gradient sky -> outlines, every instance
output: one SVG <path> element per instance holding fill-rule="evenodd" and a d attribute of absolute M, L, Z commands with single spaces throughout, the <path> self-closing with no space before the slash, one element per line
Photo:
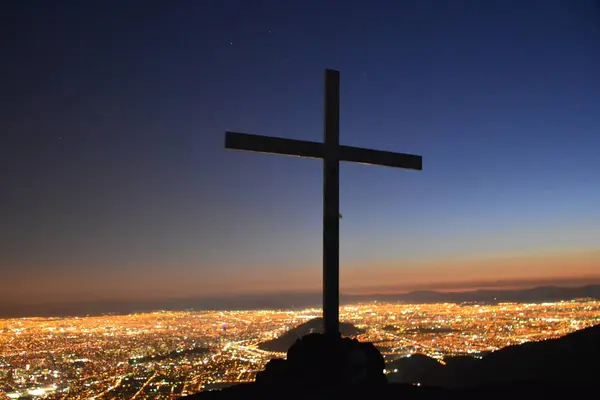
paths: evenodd
<path fill-rule="evenodd" d="M 112 298 L 208 295 L 213 293 L 318 289 L 320 285 L 322 186 L 320 161 L 224 150 L 224 131 L 230 130 L 318 141 L 322 139 L 323 69 L 341 70 L 341 143 L 424 155 L 423 172 L 345 164 L 341 167 L 341 275 L 343 291 L 426 286 L 474 287 L 490 281 L 590 279 L 600 276 L 600 15 L 595 1 L 426 1 L 246 1 L 242 0 L 114 1 L 97 2 L 65 1 L 12 1 L 3 3 L 0 126 L 0 301 L 43 301 Z"/>

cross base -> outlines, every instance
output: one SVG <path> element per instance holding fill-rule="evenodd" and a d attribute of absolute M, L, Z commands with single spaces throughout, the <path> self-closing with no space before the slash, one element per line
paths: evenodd
<path fill-rule="evenodd" d="M 362 343 L 355 339 L 336 337 L 326 334 L 310 334 L 299 339 L 289 348 L 286 359 L 272 359 L 267 365 L 264 371 L 257 373 L 256 384 L 261 386 L 304 387 L 311 389 L 320 389 L 359 385 L 366 385 L 370 386 L 386 384 L 388 379 L 384 373 L 385 363 L 382 355 L 372 343 Z"/>

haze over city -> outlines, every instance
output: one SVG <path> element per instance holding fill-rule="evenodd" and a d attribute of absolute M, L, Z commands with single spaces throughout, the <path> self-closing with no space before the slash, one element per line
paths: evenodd
<path fill-rule="evenodd" d="M 145 299 L 319 290 L 321 278 L 322 165 L 318 161 L 224 151 L 223 136 L 225 130 L 322 141 L 322 69 L 331 67 L 341 71 L 341 143 L 424 155 L 424 170 L 417 172 L 343 164 L 341 171 L 341 291 L 348 293 L 372 293 L 420 289 L 461 290 L 491 287 L 533 287 L 541 284 L 578 285 L 600 281 L 600 208 L 598 137 L 600 94 L 597 9 L 594 1 L 520 2 L 379 2 L 377 6 L 357 1 L 248 2 L 223 0 L 134 3 L 35 2 L 10 2 L 5 8 L 8 22 L 0 28 L 11 41 L 5 49 L 0 130 L 1 205 L 0 210 L 0 302 L 14 304 L 93 300 Z"/>

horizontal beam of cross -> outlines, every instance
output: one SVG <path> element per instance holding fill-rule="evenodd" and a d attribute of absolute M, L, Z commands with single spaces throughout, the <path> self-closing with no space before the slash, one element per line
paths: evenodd
<path fill-rule="evenodd" d="M 311 158 L 324 158 L 324 145 L 323 143 L 250 134 L 233 132 L 226 132 L 225 141 L 225 148 L 232 149 Z M 345 161 L 373 165 L 377 165 L 416 170 L 422 170 L 422 157 L 415 155 L 383 151 L 340 145 L 339 148 L 339 161 Z"/>

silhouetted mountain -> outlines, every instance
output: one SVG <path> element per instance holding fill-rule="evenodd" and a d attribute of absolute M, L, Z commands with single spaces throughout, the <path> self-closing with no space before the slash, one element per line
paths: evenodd
<path fill-rule="evenodd" d="M 479 359 L 464 356 L 447 358 L 445 366 L 430 358 L 422 355 L 414 362 L 415 356 L 399 359 L 387 364 L 386 368 L 398 371 L 387 376 L 390 381 L 404 383 L 420 383 L 424 385 L 452 387 L 478 386 L 488 384 L 524 382 L 533 382 L 546 383 L 559 382 L 573 384 L 594 383 L 598 377 L 595 368 L 590 367 L 600 356 L 600 324 L 567 335 L 561 338 L 542 341 L 525 343 L 521 345 L 507 347 L 488 354 Z"/>
<path fill-rule="evenodd" d="M 600 354 L 600 324 L 568 335 L 558 339 L 513 346 L 488 354 L 481 360 L 463 356 L 447 358 L 445 366 L 435 360 L 423 355 L 416 355 L 385 364 L 386 369 L 395 368 L 399 371 L 387 376 L 389 383 L 385 382 L 378 372 L 383 365 L 381 356 L 373 345 L 349 341 L 337 345 L 321 335 L 309 335 L 302 340 L 297 340 L 288 353 L 288 360 L 277 359 L 270 362 L 264 372 L 259 373 L 256 383 L 239 385 L 217 392 L 204 392 L 187 398 L 191 400 L 226 400 L 256 398 L 267 399 L 319 399 L 342 398 L 346 400 L 373 398 L 408 399 L 482 399 L 583 398 L 595 398 L 597 374 L 593 364 Z M 349 364 L 349 354 L 359 355 L 358 350 L 363 350 L 365 357 L 356 357 Z M 399 380 L 420 382 L 420 386 L 392 382 Z"/>
<path fill-rule="evenodd" d="M 274 400 L 310 399 L 321 400 L 341 399 L 346 400 L 367 400 L 371 399 L 408 400 L 498 400 L 569 399 L 594 399 L 597 392 L 596 387 L 583 385 L 578 386 L 566 385 L 558 382 L 550 385 L 528 384 L 520 384 L 500 385 L 463 389 L 446 389 L 405 384 L 391 384 L 377 386 L 355 385 L 315 390 L 302 385 L 281 387 L 271 391 L 266 391 L 261 387 L 254 384 L 243 384 L 228 388 L 222 391 L 203 392 L 188 398 L 192 400 L 245 400 L 249 399 Z"/>
<path fill-rule="evenodd" d="M 24 305 L 5 303 L 0 303 L 0 318 L 37 316 L 46 317 L 97 315 L 112 313 L 123 314 L 164 310 L 241 310 L 264 309 L 298 309 L 321 306 L 321 293 L 303 292 L 305 293 L 287 293 L 206 298 L 191 298 L 127 301 L 85 301 L 73 303 L 52 303 Z M 341 304 L 348 304 L 372 301 L 382 301 L 412 303 L 425 303 L 446 302 L 453 303 L 476 302 L 483 303 L 506 302 L 535 302 L 569 300 L 581 298 L 600 299 L 600 285 L 587 285 L 589 286 L 567 288 L 563 287 L 547 286 L 521 290 L 480 290 L 465 292 L 414 291 L 409 293 L 361 295 L 340 295 Z"/>
<path fill-rule="evenodd" d="M 387 381 L 384 371 L 385 364 L 383 356 L 371 343 L 362 343 L 355 339 L 336 337 L 315 333 L 310 333 L 294 341 L 287 351 L 287 359 L 273 359 L 268 362 L 264 370 L 258 373 L 254 384 L 228 388 L 219 393 L 227 398 L 231 397 L 248 399 L 253 398 L 271 398 L 276 393 L 280 395 L 274 397 L 290 397 L 285 393 L 291 390 L 314 398 L 315 395 L 344 387 L 364 386 L 374 388 L 386 385 Z M 315 327 L 323 321 L 313 321 L 309 323 Z M 201 393 L 188 398 L 201 398 L 205 394 Z"/>
<path fill-rule="evenodd" d="M 323 318 L 315 318 L 294 328 L 289 330 L 277 338 L 262 343 L 258 346 L 261 350 L 285 353 L 299 338 L 312 333 L 323 333 L 324 329 Z M 363 330 L 357 328 L 353 325 L 348 323 L 340 322 L 339 329 L 342 336 L 356 336 L 364 332 Z"/>
<path fill-rule="evenodd" d="M 435 359 L 422 354 L 415 354 L 409 357 L 403 357 L 385 365 L 388 371 L 393 371 L 387 376 L 391 377 L 388 381 L 396 383 L 421 383 L 423 377 L 432 377 L 429 379 L 436 379 L 444 366 Z"/>

